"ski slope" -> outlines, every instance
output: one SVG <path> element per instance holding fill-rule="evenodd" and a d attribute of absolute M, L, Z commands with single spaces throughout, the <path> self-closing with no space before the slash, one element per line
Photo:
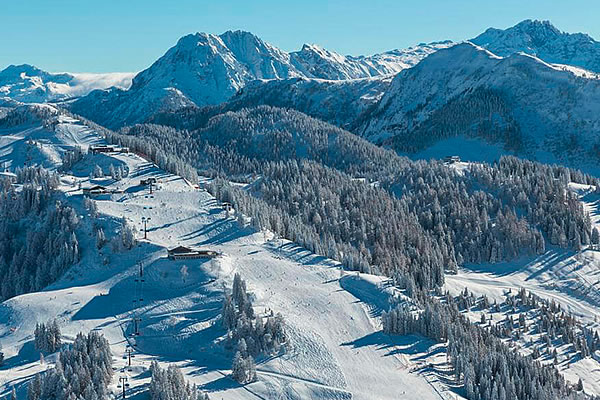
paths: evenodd
<path fill-rule="evenodd" d="M 116 395 L 122 390 L 117 386 L 120 375 L 129 378 L 128 398 L 144 398 L 150 378 L 148 368 L 152 360 L 180 365 L 189 381 L 196 383 L 214 399 L 450 399 L 456 396 L 429 372 L 418 372 L 432 344 L 418 337 L 390 337 L 381 332 L 378 316 L 387 303 L 386 281 L 381 277 L 344 274 L 335 262 L 313 254 L 291 243 L 238 224 L 211 195 L 192 186 L 182 178 L 169 174 L 135 154 L 105 154 L 89 156 L 74 167 L 72 175 L 61 176 L 61 192 L 82 218 L 78 234 L 83 258 L 62 279 L 41 292 L 21 295 L 0 304 L 0 339 L 7 363 L 0 370 L 0 396 L 8 393 L 14 384 L 21 399 L 25 397 L 27 380 L 52 365 L 54 357 L 49 355 L 41 364 L 39 354 L 33 349 L 33 333 L 36 323 L 57 318 L 66 341 L 72 340 L 79 331 L 100 330 L 109 340 L 114 357 L 116 371 L 111 388 Z M 258 314 L 279 312 L 284 316 L 291 347 L 286 353 L 257 360 L 258 381 L 242 387 L 229 377 L 232 354 L 222 344 L 226 333 L 219 322 L 222 300 L 237 271 L 246 280 Z M 39 164 L 54 168 L 59 165 L 61 153 L 75 145 L 84 147 L 103 142 L 95 133 L 75 120 L 61 116 L 55 132 L 34 126 L 0 132 L 0 159 L 13 168 L 24 165 Z M 97 251 L 92 226 L 94 220 L 83 206 L 80 185 L 100 184 L 123 192 L 95 197 L 99 213 L 96 221 L 104 230 L 109 239 L 115 235 L 119 220 L 125 217 L 136 227 L 140 244 L 127 252 L 114 252 L 109 244 Z M 166 249 L 179 245 L 206 248 L 221 252 L 222 256 L 213 260 L 168 260 Z M 130 175 L 117 183 L 109 178 L 90 181 L 89 174 L 96 163 L 105 169 L 111 164 L 125 166 Z M 158 182 L 152 195 L 138 180 L 154 177 Z M 129 345 L 136 348 L 131 369 L 126 368 L 125 351 Z M 148 239 L 143 239 L 141 217 L 149 218 Z M 140 262 L 145 270 L 143 287 L 136 283 Z M 133 336 L 135 318 L 141 318 L 139 336 Z M 180 272 L 184 264 L 189 272 L 186 277 Z"/>
<path fill-rule="evenodd" d="M 446 275 L 445 288 L 455 295 L 467 288 L 477 296 L 485 295 L 492 301 L 504 302 L 506 292 L 510 290 L 514 293 L 522 287 L 544 299 L 556 301 L 567 312 L 575 316 L 580 322 L 597 331 L 600 327 L 600 251 L 589 248 L 576 252 L 549 246 L 547 252 L 537 257 L 493 264 L 467 265 L 456 275 Z M 571 350 L 570 354 L 558 364 L 558 368 L 570 382 L 575 383 L 581 378 L 584 384 L 585 392 L 589 394 L 600 395 L 600 352 L 596 352 L 591 358 L 582 359 Z M 578 194 L 586 211 L 590 213 L 593 225 L 600 229 L 600 195 L 595 193 L 595 187 L 571 183 L 568 188 Z M 479 315 L 472 321 L 479 321 Z"/>

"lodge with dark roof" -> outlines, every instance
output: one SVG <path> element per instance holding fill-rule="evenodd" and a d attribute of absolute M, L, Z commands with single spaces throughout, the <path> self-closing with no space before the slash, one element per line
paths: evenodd
<path fill-rule="evenodd" d="M 212 258 L 219 256 L 218 252 L 210 250 L 197 250 L 193 249 L 183 246 L 179 246 L 172 249 L 168 249 L 168 258 L 172 260 L 189 259 Z"/>

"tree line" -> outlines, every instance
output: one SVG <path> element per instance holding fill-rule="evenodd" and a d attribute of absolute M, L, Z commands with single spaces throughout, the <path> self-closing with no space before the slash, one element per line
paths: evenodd
<path fill-rule="evenodd" d="M 589 398 L 567 383 L 564 378 L 552 364 L 545 365 L 529 356 L 524 356 L 484 328 L 471 323 L 458 309 L 455 304 L 446 304 L 430 298 L 422 310 L 412 310 L 404 304 L 383 314 L 382 319 L 384 332 L 402 335 L 416 333 L 440 342 L 447 342 L 447 353 L 456 380 L 464 386 L 467 400 L 506 400 L 510 399 L 533 400 L 560 399 L 585 399 Z"/>
<path fill-rule="evenodd" d="M 80 257 L 79 243 L 75 231 L 80 221 L 75 211 L 59 198 L 57 191 L 58 179 L 57 175 L 39 167 L 29 167 L 16 170 L 16 183 L 22 186 L 18 189 L 9 179 L 0 179 L 0 274 L 3 278 L 0 284 L 0 296 L 2 300 L 21 294 L 38 290 L 54 282 L 71 266 L 79 261 Z"/>
<path fill-rule="evenodd" d="M 92 332 L 87 335 L 79 333 L 72 345 L 61 350 L 54 368 L 36 375 L 28 386 L 28 400 L 104 400 L 109 398 L 108 386 L 111 381 L 113 373 L 112 364 L 112 357 L 108 341 L 100 333 Z"/>
<path fill-rule="evenodd" d="M 252 191 L 238 191 L 217 180 L 211 192 L 224 201 L 233 202 L 237 209 L 254 219 L 255 226 L 272 230 L 313 250 L 342 261 L 347 267 L 392 276 L 405 287 L 431 288 L 442 284 L 444 271 L 455 271 L 457 266 L 466 262 L 499 262 L 544 252 L 548 244 L 575 250 L 591 242 L 591 223 L 574 195 L 565 189 L 568 181 L 597 184 L 597 179 L 573 170 L 505 157 L 493 164 L 474 165 L 462 174 L 438 161 L 413 161 L 373 145 L 354 135 L 295 111 L 262 106 L 214 116 L 200 129 L 189 131 L 151 124 L 133 126 L 116 133 L 103 129 L 104 134 L 109 140 L 147 155 L 160 166 L 191 179 L 195 177 L 195 169 L 206 175 L 253 182 Z"/>
<path fill-rule="evenodd" d="M 255 314 L 250 295 L 247 291 L 246 283 L 237 272 L 234 277 L 231 294 L 227 294 L 223 306 L 221 316 L 222 324 L 227 330 L 227 347 L 231 348 L 235 346 L 236 350 L 232 365 L 232 375 L 235 380 L 241 383 L 247 383 L 256 380 L 256 373 L 255 358 L 261 355 L 268 355 L 286 350 L 287 338 L 283 317 L 279 314 L 263 317 Z"/>

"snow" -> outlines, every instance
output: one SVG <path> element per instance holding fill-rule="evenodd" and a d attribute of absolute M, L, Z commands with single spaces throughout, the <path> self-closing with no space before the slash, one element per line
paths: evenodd
<path fill-rule="evenodd" d="M 499 96 L 504 112 L 491 116 L 497 123 L 504 124 L 512 120 L 518 128 L 523 144 L 520 155 L 543 162 L 557 162 L 597 174 L 598 168 L 591 150 L 596 143 L 600 128 L 596 117 L 600 112 L 600 87 L 597 80 L 578 77 L 570 69 L 564 70 L 533 56 L 519 53 L 502 58 L 475 44 L 465 42 L 446 49 L 442 49 L 426 58 L 414 67 L 403 71 L 395 76 L 389 88 L 358 133 L 369 140 L 377 142 L 396 136 L 412 135 L 422 124 L 434 131 L 441 121 L 435 119 L 436 111 L 445 110 L 449 103 L 458 99 L 470 99 L 469 95 L 480 88 Z M 458 120 L 457 125 L 464 123 L 463 131 L 455 132 L 456 136 L 474 137 L 477 133 L 478 123 L 487 121 L 484 117 L 466 121 Z M 445 144 L 457 144 L 447 140 Z"/>
<path fill-rule="evenodd" d="M 447 389 L 431 373 L 418 370 L 420 356 L 426 355 L 432 344 L 417 337 L 392 338 L 381 333 L 377 312 L 394 293 L 379 276 L 343 276 L 337 263 L 309 252 L 292 243 L 273 238 L 273 234 L 240 227 L 234 218 L 228 218 L 216 200 L 206 192 L 195 188 L 181 178 L 165 172 L 136 154 L 103 154 L 105 165 L 120 163 L 128 168 L 129 176 L 120 182 L 104 179 L 103 184 L 125 192 L 97 197 L 96 202 L 100 213 L 97 220 L 109 238 L 115 235 L 119 219 L 125 217 L 134 225 L 141 239 L 141 216 L 150 217 L 148 239 L 130 251 L 114 253 L 109 244 L 99 251 L 95 248 L 91 219 L 84 208 L 77 182 L 88 184 L 87 172 L 99 159 L 87 158 L 78 164 L 74 175 L 63 175 L 61 188 L 67 200 L 83 218 L 78 233 L 82 250 L 82 261 L 70 269 L 62 279 L 41 292 L 26 294 L 7 300 L 0 305 L 0 336 L 7 364 L 0 372 L 1 394 L 6 394 L 14 383 L 22 393 L 25 384 L 34 374 L 52 365 L 53 357 L 46 357 L 46 364 L 41 365 L 32 344 L 32 334 L 36 323 L 57 317 L 66 340 L 72 340 L 79 331 L 99 330 L 109 339 L 117 370 L 111 388 L 116 394 L 119 375 L 128 375 L 130 384 L 129 395 L 139 394 L 149 382 L 148 366 L 153 359 L 164 365 L 174 363 L 181 366 L 188 379 L 198 384 L 214 398 L 225 399 L 259 398 L 380 399 L 412 399 L 417 392 L 421 399 L 448 399 Z M 228 377 L 232 354 L 225 351 L 221 343 L 225 333 L 218 323 L 225 286 L 230 287 L 234 272 L 240 272 L 246 280 L 258 313 L 263 314 L 267 309 L 283 313 L 292 346 L 286 354 L 258 359 L 258 381 L 242 387 Z M 56 155 L 73 145 L 87 146 L 101 142 L 100 138 L 78 121 L 62 117 L 55 136 L 39 127 L 23 127 L 21 131 L 0 132 L 4 148 L 13 148 L 4 155 L 13 168 L 28 161 L 56 166 Z M 194 260 L 171 261 L 166 259 L 166 249 L 179 245 L 216 249 L 224 255 L 212 261 Z M 31 138 L 49 149 L 28 160 L 18 149 L 18 144 Z M 124 355 L 127 344 L 137 345 L 132 372 L 126 370 Z M 155 177 L 158 183 L 152 195 L 138 185 L 140 179 Z M 142 293 L 136 286 L 135 279 L 141 260 L 146 280 Z M 142 317 L 140 337 L 130 337 L 134 315 Z M 184 282 L 180 271 L 183 265 L 188 267 L 189 275 Z M 143 296 L 143 302 L 134 304 L 132 300 Z"/>
<path fill-rule="evenodd" d="M 600 252 L 588 248 L 579 252 L 567 251 L 551 247 L 543 255 L 532 258 L 525 257 L 516 261 L 495 264 L 467 265 L 456 275 L 446 275 L 445 288 L 455 295 L 467 288 L 477 296 L 485 295 L 492 301 L 504 302 L 506 292 L 511 289 L 514 294 L 522 287 L 544 299 L 554 300 L 584 324 L 596 330 L 600 328 Z M 598 357 L 582 359 L 570 355 L 566 358 L 561 359 L 558 368 L 572 384 L 582 377 L 586 393 L 600 395 L 599 379 L 600 361 Z M 585 210 L 590 212 L 593 224 L 600 229 L 600 196 L 594 193 L 595 187 L 580 184 L 570 183 L 568 188 L 579 195 Z M 480 314 L 470 312 L 472 321 L 479 321 Z"/>
<path fill-rule="evenodd" d="M 396 50 L 370 56 L 344 56 L 316 45 L 304 45 L 300 51 L 286 53 L 249 32 L 239 31 L 228 31 L 220 35 L 197 33 L 184 36 L 171 48 L 148 68 L 135 76 L 130 89 L 126 91 L 113 89 L 102 92 L 94 92 L 72 105 L 75 112 L 111 128 L 143 122 L 156 113 L 162 111 L 172 111 L 184 106 L 203 106 L 223 103 L 251 82 L 257 80 L 289 80 L 297 78 L 343 81 L 376 77 L 389 77 L 404 69 L 416 65 L 420 60 L 436 51 L 454 45 L 449 41 L 423 44 L 404 50 Z M 354 95 L 359 99 L 362 94 Z"/>
<path fill-rule="evenodd" d="M 130 86 L 134 73 L 50 73 L 29 65 L 11 66 L 0 72 L 0 97 L 4 97 L 21 102 L 31 103 L 63 100 L 86 95 L 94 90 L 115 87 L 126 89 Z"/>
<path fill-rule="evenodd" d="M 512 153 L 507 151 L 499 144 L 489 143 L 481 139 L 459 136 L 439 141 L 430 147 L 414 154 L 404 154 L 412 159 L 426 159 L 424 160 L 436 159 L 440 160 L 447 156 L 457 155 L 463 160 L 467 160 L 471 162 L 481 162 L 492 163 L 498 160 L 504 155 Z"/>
<path fill-rule="evenodd" d="M 494 53 L 503 56 L 523 52 L 536 56 L 550 63 L 565 64 L 595 72 L 600 72 L 600 43 L 589 36 L 581 33 L 570 34 L 559 30 L 548 21 L 525 20 L 512 27 L 504 30 L 491 28 L 470 41 L 488 49 Z"/>

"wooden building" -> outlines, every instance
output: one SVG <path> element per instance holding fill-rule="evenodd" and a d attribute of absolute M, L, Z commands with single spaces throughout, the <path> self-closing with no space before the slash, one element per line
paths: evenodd
<path fill-rule="evenodd" d="M 183 246 L 179 246 L 168 250 L 168 258 L 172 260 L 191 259 L 210 258 L 214 258 L 220 255 L 218 252 L 210 250 L 197 250 L 193 249 Z"/>
<path fill-rule="evenodd" d="M 96 146 L 90 146 L 89 148 L 89 152 L 93 154 L 104 153 L 111 153 L 115 152 L 122 153 L 129 153 L 129 149 L 126 147 L 120 147 L 113 145 L 100 145 Z"/>
<path fill-rule="evenodd" d="M 460 157 L 455 155 L 451 156 L 448 156 L 444 157 L 444 162 L 448 164 L 451 164 L 456 163 L 461 161 Z"/>
<path fill-rule="evenodd" d="M 98 185 L 90 187 L 84 188 L 83 187 L 82 191 L 84 195 L 91 195 L 91 196 L 111 193 L 112 192 L 105 187 Z"/>

